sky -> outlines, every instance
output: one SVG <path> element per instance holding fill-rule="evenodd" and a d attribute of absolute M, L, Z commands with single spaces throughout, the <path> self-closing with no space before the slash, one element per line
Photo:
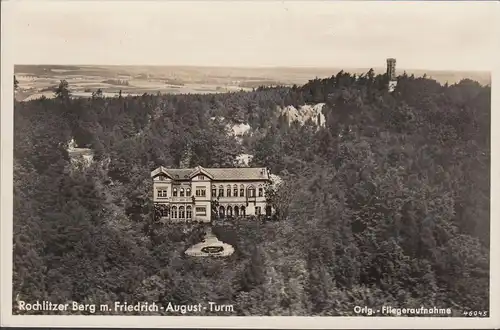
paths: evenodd
<path fill-rule="evenodd" d="M 290 67 L 335 67 L 358 68 L 385 66 L 386 57 L 397 57 L 398 68 L 441 70 L 491 70 L 498 58 L 500 7 L 498 2 L 444 2 L 280 1 L 158 1 L 154 2 L 112 1 L 58 1 L 2 1 L 2 40 L 6 40 L 16 64 L 63 64 L 178 65 L 257 67 L 267 66 Z"/>

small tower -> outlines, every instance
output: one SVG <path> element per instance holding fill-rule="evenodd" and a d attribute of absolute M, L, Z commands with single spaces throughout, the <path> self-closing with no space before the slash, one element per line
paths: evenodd
<path fill-rule="evenodd" d="M 396 59 L 394 58 L 388 58 L 387 61 L 387 73 L 386 71 L 388 82 L 388 88 L 389 92 L 395 91 L 394 90 L 397 84 L 396 75 Z"/>

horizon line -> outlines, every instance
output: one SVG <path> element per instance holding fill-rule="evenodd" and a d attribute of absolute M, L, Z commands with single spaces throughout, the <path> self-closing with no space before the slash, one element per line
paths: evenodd
<path fill-rule="evenodd" d="M 14 71 L 16 71 L 16 66 L 68 66 L 91 67 L 158 67 L 187 68 L 214 68 L 237 69 L 271 69 L 278 70 L 282 69 L 317 70 L 360 70 L 381 69 L 386 70 L 385 66 L 362 67 L 364 66 L 357 67 L 349 66 L 344 67 L 340 66 L 310 66 L 306 65 L 290 66 L 278 66 L 270 65 L 248 66 L 220 65 L 211 65 L 175 64 L 14 64 Z M 397 71 L 421 71 L 444 72 L 466 72 L 487 73 L 491 74 L 492 70 L 461 69 L 436 69 L 414 68 L 407 68 L 403 67 L 401 68 L 397 68 Z"/>

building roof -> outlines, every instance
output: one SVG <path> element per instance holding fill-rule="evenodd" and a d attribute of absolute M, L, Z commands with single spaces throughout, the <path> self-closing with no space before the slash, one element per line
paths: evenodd
<path fill-rule="evenodd" d="M 160 167 L 151 172 L 151 177 L 154 177 L 161 173 L 165 174 L 173 179 L 183 180 L 187 180 L 199 174 L 204 174 L 214 181 L 236 180 L 269 180 L 269 174 L 266 168 L 261 167 L 257 168 L 244 167 L 238 168 L 204 168 L 199 166 L 195 168 L 175 169 L 171 169 L 160 166 Z"/>

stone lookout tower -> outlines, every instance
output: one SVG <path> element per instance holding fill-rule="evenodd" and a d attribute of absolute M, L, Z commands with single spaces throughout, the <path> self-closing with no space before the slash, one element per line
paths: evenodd
<path fill-rule="evenodd" d="M 395 91 L 394 90 L 397 84 L 396 73 L 396 59 L 394 58 L 388 58 L 387 61 L 387 72 L 386 72 L 388 80 L 388 88 L 389 92 Z"/>

